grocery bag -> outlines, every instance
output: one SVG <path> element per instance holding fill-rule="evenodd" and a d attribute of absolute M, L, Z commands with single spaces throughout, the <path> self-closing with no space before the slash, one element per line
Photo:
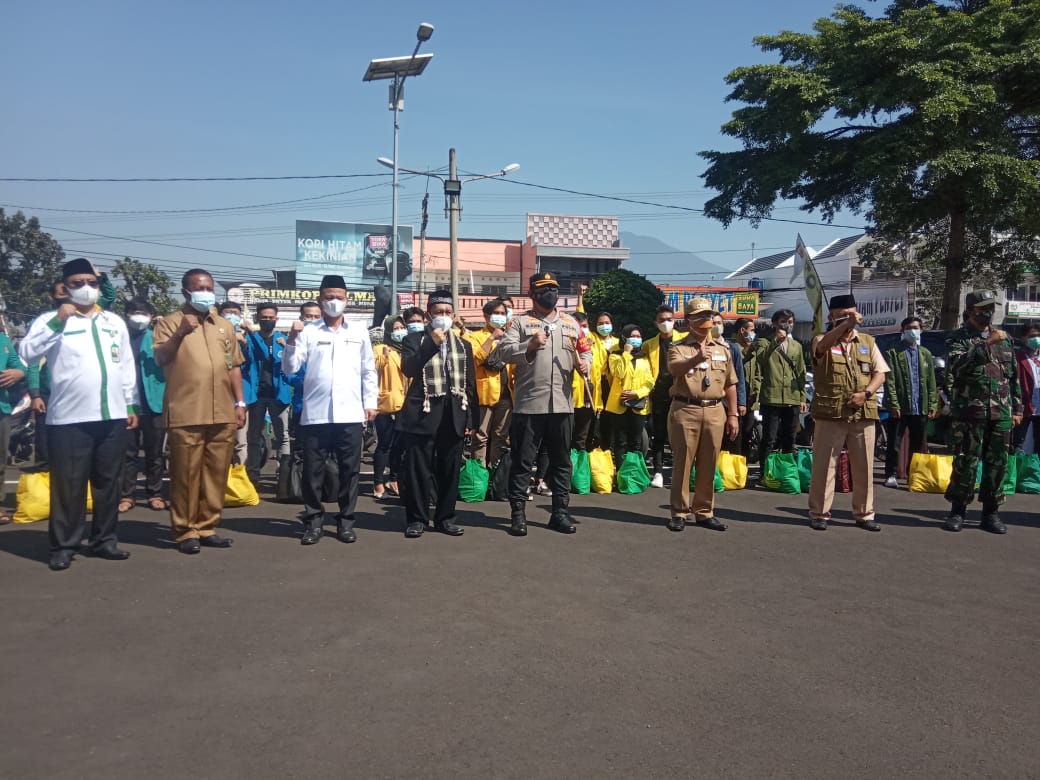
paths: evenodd
<path fill-rule="evenodd" d="M 746 457 L 724 451 L 720 453 L 717 470 L 725 490 L 737 490 L 746 488 L 748 470 Z"/>
<path fill-rule="evenodd" d="M 458 495 L 461 500 L 467 503 L 480 502 L 485 500 L 488 491 L 489 479 L 489 471 L 477 459 L 467 458 L 462 466 L 459 480 Z"/>
<path fill-rule="evenodd" d="M 50 515 L 50 475 L 48 471 L 21 474 L 16 490 L 16 510 L 12 518 L 13 523 L 25 524 L 48 520 Z M 87 487 L 86 510 L 88 514 L 93 512 L 93 507 L 91 490 L 89 483 Z"/>
<path fill-rule="evenodd" d="M 801 492 L 808 493 L 810 489 L 811 477 L 813 465 L 813 451 L 808 448 L 800 448 L 795 451 L 795 455 L 800 485 Z"/>
<path fill-rule="evenodd" d="M 617 473 L 618 492 L 625 494 L 643 493 L 650 484 L 651 476 L 646 466 L 645 459 L 642 452 L 629 452 L 624 455 L 620 468 Z"/>
<path fill-rule="evenodd" d="M 224 506 L 228 508 L 235 507 L 255 506 L 261 502 L 255 487 L 252 483 L 247 474 L 245 465 L 231 465 L 225 493 Z"/>
<path fill-rule="evenodd" d="M 571 492 L 578 494 L 587 494 L 591 492 L 591 471 L 589 463 L 589 455 L 587 451 L 571 449 L 572 472 L 571 483 Z"/>
<path fill-rule="evenodd" d="M 908 478 L 908 489 L 913 492 L 942 494 L 946 492 L 951 478 L 953 466 L 953 456 L 918 453 L 914 453 L 911 460 Z"/>
<path fill-rule="evenodd" d="M 1015 457 L 1017 462 L 1016 466 L 1017 478 L 1016 492 L 1026 494 L 1040 494 L 1040 455 L 1036 454 L 1019 453 Z"/>
<path fill-rule="evenodd" d="M 771 452 L 767 455 L 763 475 L 763 483 L 769 490 L 790 494 L 796 494 L 801 492 L 801 482 L 794 453 Z"/>
<path fill-rule="evenodd" d="M 591 476 L 591 488 L 594 493 L 608 493 L 612 492 L 614 473 L 614 466 L 611 452 L 602 448 L 598 448 L 589 452 L 589 461 Z"/>

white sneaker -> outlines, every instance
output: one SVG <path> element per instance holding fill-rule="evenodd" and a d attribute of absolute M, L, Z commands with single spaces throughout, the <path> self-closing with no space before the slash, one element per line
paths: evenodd
<path fill-rule="evenodd" d="M 537 491 L 538 494 L 544 496 L 552 496 L 552 491 L 545 482 L 546 481 L 542 480 L 538 482 Z"/>
<path fill-rule="evenodd" d="M 898 488 L 898 482 L 896 476 L 889 476 L 885 481 L 885 487 L 892 488 Z"/>
<path fill-rule="evenodd" d="M 663 474 L 660 472 L 656 472 L 653 476 L 649 486 L 656 488 L 663 488 Z"/>

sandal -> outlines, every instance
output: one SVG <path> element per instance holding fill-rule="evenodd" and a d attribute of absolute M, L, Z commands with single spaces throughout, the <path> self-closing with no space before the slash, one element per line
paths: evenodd
<path fill-rule="evenodd" d="M 380 499 L 384 498 L 387 493 L 386 489 L 373 489 L 373 497 L 376 499 Z M 380 488 L 384 488 L 381 485 Z"/>
<path fill-rule="evenodd" d="M 154 511 L 165 511 L 169 509 L 169 502 L 159 497 L 153 497 L 148 500 L 147 504 L 150 509 Z"/>
<path fill-rule="evenodd" d="M 124 513 L 132 509 L 136 505 L 134 500 L 129 498 L 124 498 L 119 501 L 118 507 L 118 513 Z"/>
<path fill-rule="evenodd" d="M 397 484 L 392 482 L 385 483 L 385 488 L 386 492 L 393 496 L 400 496 Z"/>

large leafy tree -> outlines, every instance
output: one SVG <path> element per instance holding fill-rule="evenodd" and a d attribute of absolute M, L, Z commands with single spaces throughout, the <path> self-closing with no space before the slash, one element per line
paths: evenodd
<path fill-rule="evenodd" d="M 743 102 L 722 131 L 742 143 L 740 151 L 702 151 L 710 163 L 703 179 L 720 194 L 707 202 L 704 213 L 727 224 L 738 218 L 755 223 L 769 216 L 777 200 L 790 199 L 831 221 L 841 209 L 864 214 L 878 234 L 912 243 L 922 231 L 945 226 L 944 284 L 941 317 L 943 328 L 957 325 L 961 285 L 971 271 L 968 250 L 994 254 L 1009 238 L 1027 244 L 1040 229 L 1040 3 L 1011 0 L 964 0 L 944 3 L 904 0 L 890 4 L 880 18 L 872 18 L 860 8 L 842 5 L 832 17 L 816 20 L 812 33 L 783 32 L 754 39 L 762 50 L 779 54 L 779 63 L 738 68 L 726 77 L 733 88 L 728 99 Z"/>
<path fill-rule="evenodd" d="M 153 305 L 159 314 L 167 314 L 177 309 L 179 304 L 169 293 L 172 283 L 168 275 L 157 267 L 128 257 L 113 264 L 110 275 L 123 281 L 115 307 L 121 312 L 127 301 L 135 298 L 147 300 Z"/>
<path fill-rule="evenodd" d="M 26 217 L 21 211 L 9 216 L 0 208 L 0 292 L 7 305 L 7 315 L 11 321 L 25 324 L 48 306 L 48 296 L 51 284 L 60 279 L 64 253 L 62 247 L 50 234 L 43 232 L 37 217 Z"/>
<path fill-rule="evenodd" d="M 599 312 L 606 311 L 613 316 L 617 331 L 615 335 L 619 337 L 621 328 L 628 324 L 638 325 L 643 331 L 644 338 L 648 338 L 657 331 L 652 331 L 656 310 L 663 300 L 663 295 L 660 289 L 644 277 L 626 269 L 616 269 L 596 278 L 584 295 L 584 307 L 591 321 Z"/>

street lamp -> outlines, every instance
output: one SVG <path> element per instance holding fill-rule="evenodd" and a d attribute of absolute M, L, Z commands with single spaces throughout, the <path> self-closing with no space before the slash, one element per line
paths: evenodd
<path fill-rule="evenodd" d="M 432 58 L 432 54 L 418 55 L 418 51 L 423 42 L 427 41 L 433 36 L 434 26 L 425 22 L 420 24 L 416 34 L 417 43 L 410 57 L 398 57 L 371 60 L 362 81 L 392 79 L 389 89 L 389 108 L 393 113 L 393 143 L 392 226 L 388 269 L 390 273 L 392 304 L 395 311 L 398 307 L 397 293 L 398 227 L 398 195 L 399 181 L 397 161 L 398 157 L 399 113 L 404 110 L 403 99 L 403 83 L 408 76 L 419 76 Z"/>
<path fill-rule="evenodd" d="M 420 171 L 397 166 L 396 161 L 385 157 L 376 158 L 380 164 L 413 174 L 436 178 L 443 184 L 445 199 L 445 212 L 449 219 L 450 255 L 450 286 L 454 305 L 457 312 L 459 308 L 458 275 L 458 237 L 457 225 L 461 212 L 461 193 L 463 184 L 483 179 L 502 177 L 519 169 L 520 165 L 516 163 L 508 164 L 495 173 L 473 176 L 460 180 L 457 175 L 456 152 L 453 147 L 449 152 L 449 174 L 447 178 L 431 171 Z"/>

